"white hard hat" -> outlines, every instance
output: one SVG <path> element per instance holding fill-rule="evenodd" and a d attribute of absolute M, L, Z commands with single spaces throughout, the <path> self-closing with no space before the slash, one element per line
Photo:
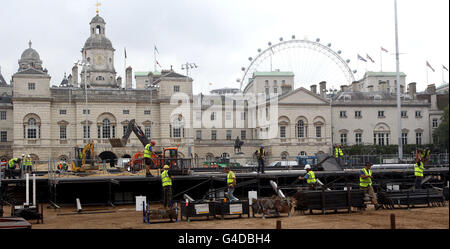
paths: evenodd
<path fill-rule="evenodd" d="M 306 164 L 304 168 L 306 170 L 307 169 L 311 169 L 311 166 L 308 164 Z"/>
<path fill-rule="evenodd" d="M 27 157 L 31 157 L 28 153 Z"/>
<path fill-rule="evenodd" d="M 26 154 L 22 154 L 22 157 L 26 156 L 24 155 Z"/>

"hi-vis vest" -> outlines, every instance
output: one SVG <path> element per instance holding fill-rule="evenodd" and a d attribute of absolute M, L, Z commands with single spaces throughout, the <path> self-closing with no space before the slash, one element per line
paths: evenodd
<path fill-rule="evenodd" d="M 361 178 L 360 176 L 360 185 L 361 187 L 365 187 L 372 186 L 372 179 L 370 178 Z M 372 174 L 371 170 L 368 170 L 367 172 L 366 168 L 363 168 L 362 170 L 366 176 L 372 176 Z"/>
<path fill-rule="evenodd" d="M 151 158 L 150 144 L 147 144 L 144 149 L 144 157 L 147 158 Z"/>
<path fill-rule="evenodd" d="M 430 154 L 430 150 L 428 149 L 429 150 L 424 150 L 422 154 L 422 158 L 424 159 L 428 158 Z"/>
<path fill-rule="evenodd" d="M 227 176 L 227 185 L 231 186 L 233 182 L 233 178 L 235 178 L 235 176 L 234 172 L 230 170 Z"/>
<path fill-rule="evenodd" d="M 257 158 L 260 159 L 264 157 L 264 149 L 261 149 L 261 148 L 257 150 Z"/>
<path fill-rule="evenodd" d="M 25 159 L 24 162 L 24 166 L 32 166 L 32 161 L 30 157 L 29 159 Z"/>
<path fill-rule="evenodd" d="M 335 148 L 335 157 L 338 158 L 339 156 L 343 156 L 343 152 L 342 152 L 341 148 Z"/>
<path fill-rule="evenodd" d="M 306 174 L 310 176 L 307 178 L 307 183 L 309 184 L 316 183 L 316 180 L 314 172 L 311 170 Z"/>
<path fill-rule="evenodd" d="M 8 165 L 10 169 L 15 168 L 15 164 L 18 160 L 18 158 L 11 158 L 13 159 L 9 160 Z"/>
<path fill-rule="evenodd" d="M 168 174 L 168 170 L 164 170 L 161 175 L 162 185 L 163 187 L 167 186 L 171 186 L 172 184 L 172 180 L 169 176 Z"/>
<path fill-rule="evenodd" d="M 424 170 L 423 162 L 421 161 L 418 162 L 420 163 L 416 163 L 414 167 L 415 175 L 416 176 L 423 177 L 423 168 Z"/>

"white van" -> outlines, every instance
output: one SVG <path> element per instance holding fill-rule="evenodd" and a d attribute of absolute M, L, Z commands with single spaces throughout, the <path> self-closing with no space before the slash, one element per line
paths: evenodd
<path fill-rule="evenodd" d="M 266 166 L 269 167 L 287 167 L 298 166 L 298 162 L 296 161 L 275 161 Z"/>

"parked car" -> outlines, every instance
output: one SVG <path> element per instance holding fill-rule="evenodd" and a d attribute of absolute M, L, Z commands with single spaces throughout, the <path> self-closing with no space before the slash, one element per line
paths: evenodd
<path fill-rule="evenodd" d="M 298 162 L 296 161 L 275 161 L 273 162 L 272 162 L 268 165 L 266 166 L 269 167 L 287 167 L 298 166 Z"/>

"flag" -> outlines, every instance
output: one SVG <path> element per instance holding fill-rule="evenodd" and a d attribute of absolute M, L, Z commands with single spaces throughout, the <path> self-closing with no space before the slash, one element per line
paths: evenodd
<path fill-rule="evenodd" d="M 125 60 L 127 57 L 126 48 L 124 48 L 124 50 Z"/>
<path fill-rule="evenodd" d="M 431 68 L 432 71 L 435 72 L 434 68 L 432 68 L 432 66 L 428 63 L 430 62 L 426 61 L 426 65 L 430 68 Z"/>
<path fill-rule="evenodd" d="M 358 54 L 357 57 L 357 59 L 362 60 L 362 61 L 367 62 L 367 60 L 366 60 L 361 56 Z"/>
<path fill-rule="evenodd" d="M 386 48 L 381 47 L 381 50 L 385 52 L 388 52 L 388 50 L 384 49 Z"/>
<path fill-rule="evenodd" d="M 442 64 L 444 70 L 445 69 L 447 71 L 449 71 L 448 68 L 447 68 L 443 65 Z"/>
<path fill-rule="evenodd" d="M 157 60 L 155 60 L 156 64 L 160 66 L 161 67 L 162 67 Z"/>
<path fill-rule="evenodd" d="M 373 64 L 374 62 L 374 61 L 367 53 L 366 56 L 367 60 L 368 58 Z"/>
<path fill-rule="evenodd" d="M 154 48 L 155 52 L 157 52 L 159 55 L 159 52 L 155 44 Z"/>

